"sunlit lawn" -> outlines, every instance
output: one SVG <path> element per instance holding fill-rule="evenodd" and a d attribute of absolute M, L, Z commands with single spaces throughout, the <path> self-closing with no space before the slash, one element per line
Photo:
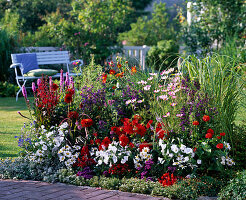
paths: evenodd
<path fill-rule="evenodd" d="M 15 136 L 20 134 L 21 129 L 23 126 L 24 122 L 25 122 L 29 121 L 21 116 L 16 112 L 19 111 L 23 114 L 28 116 L 29 114 L 27 107 L 25 103 L 24 98 L 19 98 L 18 102 L 16 102 L 15 98 L 0 98 L 0 156 L 1 158 L 8 157 L 14 157 L 18 156 L 18 152 L 19 148 L 18 147 L 17 140 Z"/>
<path fill-rule="evenodd" d="M 20 111 L 23 115 L 28 116 L 30 116 L 25 102 L 23 97 L 22 96 L 16 103 L 15 98 L 0 98 L 0 158 L 13 157 L 17 157 L 19 148 L 18 145 L 17 140 L 15 137 L 16 135 L 20 135 L 24 122 L 28 122 L 28 120 L 20 116 L 16 111 Z M 241 106 L 238 111 L 236 121 L 235 119 L 236 124 L 241 124 L 241 125 L 246 123 L 246 110 L 245 108 Z M 245 101 L 244 106 L 246 103 Z"/>

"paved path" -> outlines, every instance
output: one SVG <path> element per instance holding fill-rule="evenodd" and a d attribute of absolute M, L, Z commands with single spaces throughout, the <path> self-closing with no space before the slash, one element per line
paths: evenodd
<path fill-rule="evenodd" d="M 52 184 L 38 181 L 26 180 L 0 180 L 0 200 L 50 200 L 54 199 L 59 200 L 115 200 L 168 200 L 168 198 L 157 197 L 153 197 L 148 195 L 144 195 L 132 193 L 124 192 L 113 190 L 103 190 L 98 188 L 94 188 L 83 186 L 76 186 L 59 183 Z"/>

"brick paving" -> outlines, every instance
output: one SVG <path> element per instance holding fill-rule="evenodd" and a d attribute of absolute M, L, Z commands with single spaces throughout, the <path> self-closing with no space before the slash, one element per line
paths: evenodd
<path fill-rule="evenodd" d="M 52 184 L 38 181 L 26 180 L 4 180 L 0 179 L 0 200 L 60 200 L 169 200 L 168 198 L 158 197 L 154 197 L 147 195 L 138 194 L 118 191 L 114 190 L 103 190 L 99 188 L 95 188 L 84 186 L 76 186 L 59 183 Z"/>

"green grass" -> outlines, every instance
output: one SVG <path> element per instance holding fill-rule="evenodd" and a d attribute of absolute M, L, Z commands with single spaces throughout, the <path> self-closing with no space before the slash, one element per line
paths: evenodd
<path fill-rule="evenodd" d="M 20 116 L 16 111 L 20 111 L 23 115 L 28 116 L 29 116 L 29 114 L 24 98 L 19 98 L 18 102 L 16 102 L 15 98 L 5 97 L 7 98 L 0 98 L 0 158 L 13 157 L 17 157 L 19 149 L 18 145 L 17 140 L 15 137 L 16 135 L 20 135 L 21 129 L 23 126 L 24 122 L 28 122 L 28 119 L 26 119 Z"/>

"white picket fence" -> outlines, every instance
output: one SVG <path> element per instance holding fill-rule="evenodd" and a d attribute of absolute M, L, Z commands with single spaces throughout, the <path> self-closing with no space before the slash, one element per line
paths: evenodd
<path fill-rule="evenodd" d="M 145 45 L 141 46 L 123 46 L 122 51 L 121 53 L 116 53 L 108 58 L 116 62 L 116 57 L 119 56 L 123 57 L 127 59 L 131 58 L 132 59 L 133 59 L 138 63 L 142 70 L 144 70 L 146 69 L 146 65 L 145 61 L 147 53 L 150 49 L 152 47 L 149 47 Z"/>
<path fill-rule="evenodd" d="M 145 45 L 143 46 L 123 46 L 123 47 L 120 52 L 116 53 L 115 54 L 110 56 L 107 60 L 111 60 L 116 61 L 116 57 L 119 56 L 129 59 L 129 58 L 133 59 L 140 65 L 143 70 L 145 70 L 146 66 L 145 60 L 146 58 L 147 53 L 149 50 L 151 48 Z M 58 51 L 61 49 L 58 47 L 22 47 L 21 50 L 27 52 L 36 52 L 53 51 Z"/>

